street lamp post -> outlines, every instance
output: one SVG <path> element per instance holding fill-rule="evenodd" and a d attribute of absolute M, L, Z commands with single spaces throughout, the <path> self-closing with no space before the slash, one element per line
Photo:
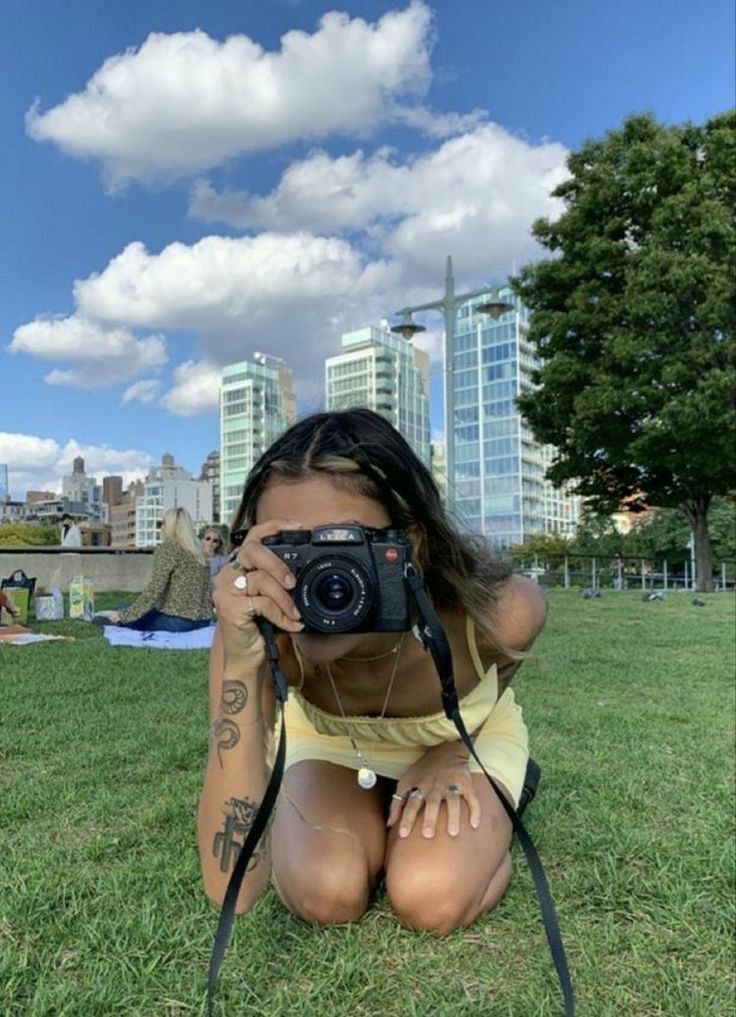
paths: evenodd
<path fill-rule="evenodd" d="M 390 329 L 393 333 L 401 334 L 408 342 L 419 332 L 425 331 L 425 327 L 413 321 L 412 315 L 417 312 L 437 310 L 443 314 L 445 325 L 445 367 L 443 373 L 443 387 L 446 457 L 446 469 L 448 481 L 447 503 L 452 506 L 454 485 L 454 395 L 453 374 L 456 314 L 458 306 L 470 299 L 487 294 L 495 288 L 488 286 L 481 289 L 458 295 L 455 291 L 452 256 L 447 256 L 444 296 L 439 300 L 404 308 L 396 313 L 402 317 L 401 322 Z M 513 310 L 512 305 L 497 298 L 478 305 L 477 310 L 497 320 L 502 313 Z M 482 429 L 480 435 L 482 447 Z"/>

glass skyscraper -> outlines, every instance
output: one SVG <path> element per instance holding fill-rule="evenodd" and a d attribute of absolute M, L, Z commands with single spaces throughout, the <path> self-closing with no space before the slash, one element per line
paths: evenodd
<path fill-rule="evenodd" d="M 457 306 L 455 318 L 454 354 L 445 382 L 453 386 L 454 423 L 452 436 L 454 471 L 450 501 L 462 525 L 482 534 L 497 547 L 509 547 L 522 543 L 532 534 L 554 532 L 571 535 L 579 512 L 579 498 L 551 486 L 543 477 L 554 450 L 535 441 L 514 404 L 515 396 L 533 388 L 529 374 L 537 362 L 534 348 L 528 341 L 529 311 L 507 286 L 474 296 Z M 513 309 L 495 319 L 478 309 L 493 300 L 511 305 Z"/>
<path fill-rule="evenodd" d="M 258 457 L 296 418 L 296 404 L 292 389 L 292 373 L 281 360 L 261 353 L 256 353 L 253 360 L 229 365 L 223 369 L 220 392 L 220 481 L 221 521 L 227 523 L 240 502 L 246 477 Z"/>
<path fill-rule="evenodd" d="M 415 348 L 403 338 L 393 334 L 385 327 L 368 326 L 342 335 L 343 352 L 327 359 L 325 365 L 326 408 L 331 411 L 361 405 L 384 415 L 407 440 L 417 455 L 426 465 L 430 465 L 429 374 L 429 356 L 424 352 Z"/>

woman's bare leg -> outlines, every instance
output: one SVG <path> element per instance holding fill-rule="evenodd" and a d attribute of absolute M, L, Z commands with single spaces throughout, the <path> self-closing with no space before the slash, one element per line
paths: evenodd
<path fill-rule="evenodd" d="M 442 804 L 435 837 L 428 839 L 421 835 L 421 822 L 417 822 L 407 838 L 398 838 L 398 826 L 390 830 L 386 859 L 386 889 L 395 912 L 406 925 L 443 935 L 470 924 L 481 914 L 489 910 L 501 899 L 511 877 L 510 845 L 512 834 L 511 823 L 495 793 L 483 775 L 474 775 L 473 779 L 481 805 L 481 824 L 476 830 L 470 827 L 468 809 L 463 801 L 460 833 L 456 837 L 448 835 L 446 805 Z"/>
<path fill-rule="evenodd" d="M 337 923 L 355 920 L 363 914 L 382 870 L 386 846 L 385 805 L 385 781 L 368 791 L 358 786 L 355 771 L 322 761 L 305 761 L 291 766 L 284 779 L 272 835 L 272 880 L 279 896 L 289 911 L 306 920 L 323 923 Z"/>

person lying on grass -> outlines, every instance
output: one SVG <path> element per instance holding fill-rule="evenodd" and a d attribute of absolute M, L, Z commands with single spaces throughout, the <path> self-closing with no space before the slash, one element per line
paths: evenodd
<path fill-rule="evenodd" d="M 292 426 L 261 456 L 248 477 L 231 530 L 248 530 L 233 562 L 217 575 L 214 596 L 219 621 L 210 658 L 211 745 L 198 816 L 198 840 L 205 892 L 218 906 L 267 784 L 276 705 L 256 616 L 267 618 L 281 631 L 276 640 L 288 683 L 286 771 L 271 832 L 258 845 L 239 895 L 236 912 L 246 912 L 271 879 L 280 900 L 296 916 L 319 923 L 342 923 L 362 916 L 381 878 L 395 913 L 408 926 L 442 935 L 469 924 L 500 901 L 511 876 L 511 824 L 499 801 L 444 714 L 434 662 L 411 631 L 320 633 L 305 628 L 292 597 L 296 577 L 264 541 L 285 531 L 337 524 L 404 531 L 451 646 L 462 715 L 484 765 L 512 804 L 518 804 L 528 759 L 527 731 L 509 682 L 544 623 L 546 606 L 537 585 L 491 555 L 483 540 L 458 533 L 446 513 L 433 477 L 397 430 L 372 410 L 357 409 L 313 415 Z M 328 584 L 323 593 L 339 602 L 343 591 Z"/>

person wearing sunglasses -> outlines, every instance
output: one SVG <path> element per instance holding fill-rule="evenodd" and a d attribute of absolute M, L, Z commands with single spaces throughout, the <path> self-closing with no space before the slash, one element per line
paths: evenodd
<path fill-rule="evenodd" d="M 207 559 L 209 567 L 210 578 L 213 579 L 227 563 L 228 559 L 224 552 L 224 544 L 222 535 L 219 530 L 212 528 L 208 528 L 201 533 L 201 543 Z"/>

